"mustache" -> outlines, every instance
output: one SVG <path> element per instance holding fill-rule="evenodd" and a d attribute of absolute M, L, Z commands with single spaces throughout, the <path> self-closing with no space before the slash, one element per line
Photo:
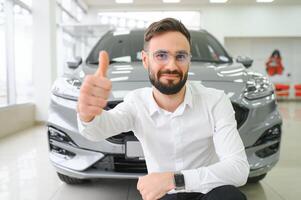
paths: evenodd
<path fill-rule="evenodd" d="M 158 79 L 161 75 L 166 74 L 170 74 L 177 75 L 181 77 L 183 76 L 183 73 L 179 71 L 175 70 L 171 71 L 172 70 L 165 70 L 163 71 L 159 71 L 157 75 Z"/>

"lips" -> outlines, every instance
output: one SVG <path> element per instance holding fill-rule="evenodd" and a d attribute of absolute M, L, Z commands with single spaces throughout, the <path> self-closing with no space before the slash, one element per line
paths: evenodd
<path fill-rule="evenodd" d="M 178 78 L 181 76 L 177 74 L 162 74 L 161 77 L 170 78 Z"/>
<path fill-rule="evenodd" d="M 182 76 L 181 72 L 174 70 L 176 71 L 165 70 L 167 71 L 159 71 L 158 73 L 158 77 L 160 78 L 162 77 L 168 79 L 177 79 L 182 77 Z"/>

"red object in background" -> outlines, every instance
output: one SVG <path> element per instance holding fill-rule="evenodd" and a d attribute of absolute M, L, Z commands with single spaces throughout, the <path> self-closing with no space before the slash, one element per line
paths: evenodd
<path fill-rule="evenodd" d="M 275 84 L 276 91 L 289 90 L 290 86 L 289 84 Z"/>
<path fill-rule="evenodd" d="M 289 96 L 289 92 L 290 86 L 289 84 L 275 84 L 276 94 L 276 96 L 287 97 Z"/>
<path fill-rule="evenodd" d="M 297 84 L 294 86 L 295 90 L 301 90 L 301 84 Z"/>
<path fill-rule="evenodd" d="M 301 84 L 297 84 L 294 86 L 295 90 L 295 96 L 297 97 L 301 97 Z"/>
<path fill-rule="evenodd" d="M 270 57 L 268 61 L 266 63 L 266 70 L 269 76 L 280 75 L 283 73 L 284 68 L 281 61 L 281 58 L 277 57 Z"/>

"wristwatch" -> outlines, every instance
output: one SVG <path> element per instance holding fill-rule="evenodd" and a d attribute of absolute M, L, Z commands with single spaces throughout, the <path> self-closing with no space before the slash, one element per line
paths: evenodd
<path fill-rule="evenodd" d="M 181 190 L 185 189 L 185 182 L 184 175 L 180 172 L 175 172 L 174 175 L 174 180 L 175 190 Z"/>

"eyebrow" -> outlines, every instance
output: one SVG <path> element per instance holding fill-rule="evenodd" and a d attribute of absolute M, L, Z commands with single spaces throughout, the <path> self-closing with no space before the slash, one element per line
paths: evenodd
<path fill-rule="evenodd" d="M 180 50 L 178 51 L 174 52 L 177 54 L 190 54 L 185 50 Z M 162 49 L 160 49 L 154 52 L 158 53 L 169 53 L 169 51 Z"/>
<path fill-rule="evenodd" d="M 168 53 L 168 51 L 166 50 L 160 49 L 156 51 L 154 52 L 156 53 Z"/>
<path fill-rule="evenodd" d="M 181 51 L 176 51 L 177 54 L 190 54 L 185 50 L 179 50 Z"/>

